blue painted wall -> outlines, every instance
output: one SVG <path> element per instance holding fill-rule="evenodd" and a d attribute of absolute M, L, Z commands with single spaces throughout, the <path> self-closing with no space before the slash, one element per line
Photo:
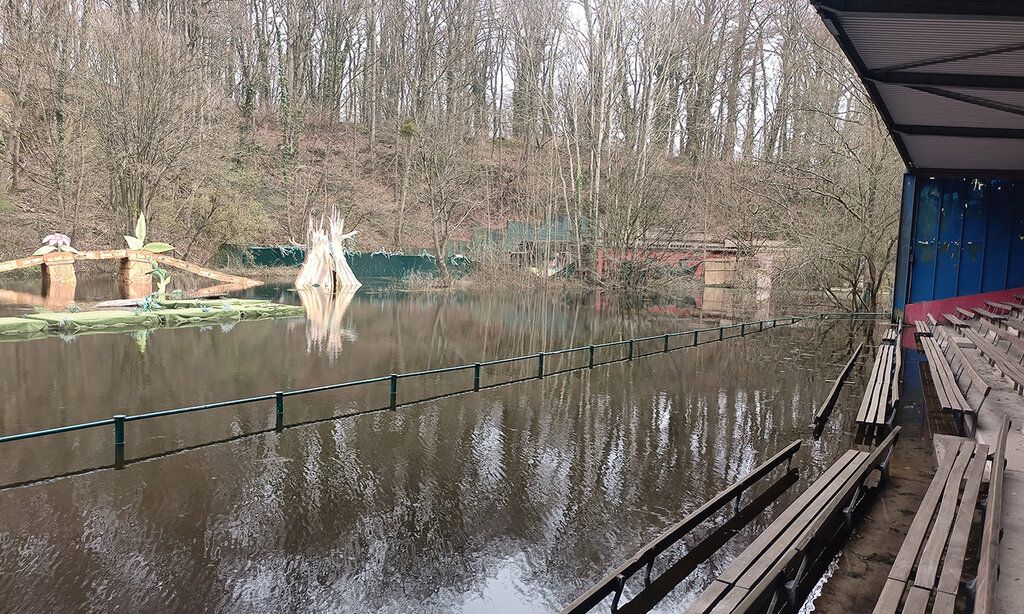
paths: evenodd
<path fill-rule="evenodd" d="M 1003 179 L 980 180 L 954 177 L 907 177 L 904 182 L 900 237 L 893 308 L 901 311 L 908 303 L 957 297 L 1024 286 L 1024 181 Z"/>

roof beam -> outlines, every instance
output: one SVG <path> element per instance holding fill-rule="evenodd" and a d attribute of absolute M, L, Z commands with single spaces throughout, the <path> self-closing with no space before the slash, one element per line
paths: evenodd
<path fill-rule="evenodd" d="M 1024 129 L 970 127 L 956 126 L 942 126 L 898 124 L 893 127 L 895 131 L 906 135 L 925 136 L 939 136 L 943 137 L 1024 140 Z"/>
<path fill-rule="evenodd" d="M 953 17 L 972 19 L 1024 19 L 1024 3 L 1014 0 L 974 0 L 970 1 L 960 0 L 812 0 L 812 3 L 824 10 L 839 14 L 864 13 L 884 15 L 892 17 L 933 18 Z"/>
<path fill-rule="evenodd" d="M 1007 91 L 1024 91 L 1024 76 L 930 73 L 896 70 L 872 70 L 867 73 L 866 77 L 880 83 L 895 85 L 912 86 L 963 87 L 969 88 L 1002 90 Z"/>
<path fill-rule="evenodd" d="M 1002 103 L 985 98 L 960 93 L 938 88 L 926 86 L 908 86 L 912 89 L 933 95 L 947 98 L 961 102 L 1016 115 L 1024 116 L 1024 107 Z"/>

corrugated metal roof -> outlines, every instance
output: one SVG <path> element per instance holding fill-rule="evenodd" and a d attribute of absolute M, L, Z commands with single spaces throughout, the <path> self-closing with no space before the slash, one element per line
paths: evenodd
<path fill-rule="evenodd" d="M 985 169 L 996 171 L 1014 171 L 1024 168 L 1024 148 L 1019 140 L 1009 139 L 989 139 L 911 135 L 904 135 L 903 138 L 911 155 L 922 169 L 970 170 Z"/>
<path fill-rule="evenodd" d="M 1024 173 L 1024 2 L 1008 2 L 1004 0 L 977 0 L 957 2 L 950 0 L 811 0 L 851 61 L 880 110 L 909 169 L 931 172 L 986 171 Z"/>

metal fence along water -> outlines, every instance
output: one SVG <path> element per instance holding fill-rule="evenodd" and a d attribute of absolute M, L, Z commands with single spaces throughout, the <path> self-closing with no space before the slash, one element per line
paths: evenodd
<path fill-rule="evenodd" d="M 217 402 L 135 414 L 116 414 L 110 418 L 22 433 L 0 436 L 0 444 L 85 430 L 113 427 L 113 443 L 116 468 L 124 465 L 127 423 L 241 405 L 274 401 L 275 431 L 306 423 L 286 424 L 286 398 L 388 382 L 388 396 L 384 406 L 333 417 L 346 418 L 384 411 L 393 411 L 401 407 L 514 383 L 622 362 L 744 336 L 807 320 L 846 319 L 878 319 L 890 315 L 882 313 L 820 313 L 809 316 L 787 317 L 757 321 L 594 344 L 533 354 L 420 371 L 390 374 L 371 378 L 306 388 L 279 391 L 272 393 Z M 399 381 L 418 377 L 471 372 L 465 388 L 453 392 L 398 402 Z M 493 382 L 485 382 L 488 369 L 502 365 L 535 363 L 536 370 L 529 369 L 527 376 Z M 576 363 L 559 369 L 552 368 L 555 357 L 586 357 Z M 617 349 L 618 353 L 602 360 L 598 353 L 607 354 Z"/>

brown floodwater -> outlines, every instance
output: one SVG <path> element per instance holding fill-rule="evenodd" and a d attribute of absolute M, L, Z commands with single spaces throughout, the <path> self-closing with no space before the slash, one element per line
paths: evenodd
<path fill-rule="evenodd" d="M 811 441 L 811 415 L 864 330 L 852 322 L 805 323 L 704 346 L 349 418 L 330 417 L 387 405 L 387 384 L 288 398 L 287 423 L 312 422 L 274 433 L 274 404 L 265 402 L 127 424 L 126 467 L 113 470 L 112 434 L 107 428 L 0 445 L 0 612 L 262 612 L 266 611 L 397 612 L 551 612 L 566 604 L 662 530 L 794 439 L 805 439 L 799 483 L 672 592 L 657 609 L 670 612 L 693 598 L 779 509 L 851 444 L 848 408 L 860 394 L 855 376 L 820 441 Z M 221 326 L 0 343 L 0 435 L 168 408 L 714 325 L 721 320 L 685 301 L 632 305 L 594 295 L 436 296 L 371 291 L 318 307 L 312 319 L 245 322 Z M 467 387 L 469 372 L 401 380 L 399 402 Z M 484 384 L 502 381 L 536 368 L 530 364 L 484 370 Z M 301 299 L 285 287 L 267 286 L 246 293 L 291 302 Z"/>

